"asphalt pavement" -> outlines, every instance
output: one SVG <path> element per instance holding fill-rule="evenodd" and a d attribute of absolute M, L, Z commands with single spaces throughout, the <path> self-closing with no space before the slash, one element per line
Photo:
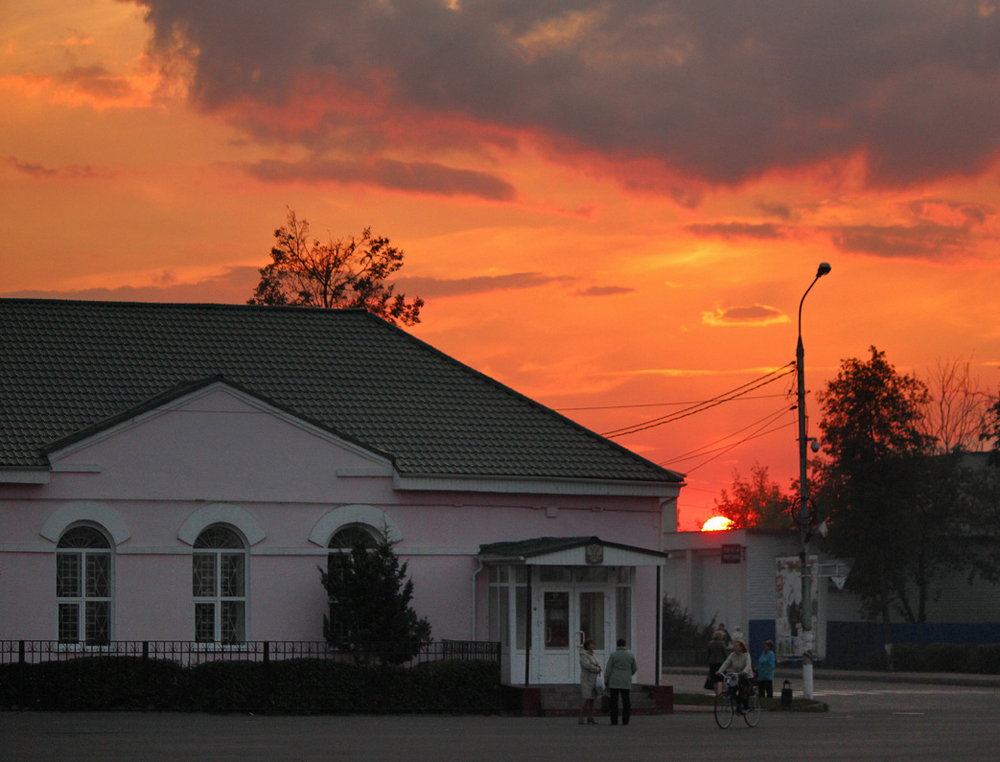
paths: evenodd
<path fill-rule="evenodd" d="M 804 758 L 812 762 L 905 760 L 995 760 L 1000 712 L 1000 678 L 974 676 L 836 673 L 816 669 L 816 697 L 830 704 L 829 713 L 766 712 L 755 729 L 736 721 L 727 731 L 718 729 L 710 712 L 680 711 L 672 715 L 636 716 L 629 726 L 579 726 L 574 718 L 539 718 L 492 716 L 336 716 L 288 717 L 137 712 L 84 713 L 0 712 L 0 762 L 42 762 L 69 758 L 76 762 L 163 762 L 193 759 L 232 762 L 396 762 L 658 762 L 751 757 L 764 760 Z M 697 671 L 669 672 L 663 680 L 680 692 L 702 692 L 703 671 Z M 801 686 L 795 673 L 787 672 L 797 695 Z"/>

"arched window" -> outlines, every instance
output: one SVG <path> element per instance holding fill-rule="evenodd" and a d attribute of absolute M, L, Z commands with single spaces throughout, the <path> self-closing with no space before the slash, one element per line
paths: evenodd
<path fill-rule="evenodd" d="M 329 549 L 348 550 L 356 546 L 374 548 L 382 539 L 373 528 L 360 524 L 346 525 L 337 531 L 332 537 L 329 544 Z"/>
<path fill-rule="evenodd" d="M 246 627 L 246 549 L 244 541 L 236 531 L 229 527 L 216 524 L 202 530 L 193 544 L 193 593 L 195 605 L 195 641 L 202 642 L 239 643 L 245 641 Z"/>
<path fill-rule="evenodd" d="M 94 645 L 106 645 L 111 639 L 112 559 L 110 542 L 100 530 L 92 526 L 78 525 L 67 530 L 58 540 L 56 555 L 56 583 L 58 638 L 61 643 L 84 643 Z"/>
<path fill-rule="evenodd" d="M 342 581 L 346 563 L 353 548 L 358 547 L 374 549 L 382 540 L 374 528 L 363 524 L 352 524 L 344 526 L 334 533 L 328 544 L 329 550 L 327 571 L 330 585 L 336 585 Z M 328 620 L 329 634 L 342 635 L 344 618 L 343 611 L 331 603 Z"/>

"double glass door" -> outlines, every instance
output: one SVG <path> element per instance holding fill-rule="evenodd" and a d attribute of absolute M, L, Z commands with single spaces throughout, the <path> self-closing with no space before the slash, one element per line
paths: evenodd
<path fill-rule="evenodd" d="M 595 642 L 595 653 L 602 662 L 606 652 L 606 633 L 612 631 L 608 617 L 607 594 L 604 589 L 576 589 L 543 589 L 541 593 L 543 643 L 539 653 L 538 680 L 543 683 L 557 683 L 573 682 L 579 679 L 579 653 L 585 641 L 592 638 Z"/>

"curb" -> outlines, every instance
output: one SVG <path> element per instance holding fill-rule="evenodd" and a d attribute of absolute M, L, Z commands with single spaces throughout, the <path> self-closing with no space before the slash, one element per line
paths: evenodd
<path fill-rule="evenodd" d="M 819 681 L 827 680 L 913 684 L 944 685 L 969 687 L 1000 688 L 1000 675 L 992 675 L 948 673 L 878 672 L 874 671 L 830 670 L 814 668 L 814 680 Z M 704 675 L 706 667 L 666 667 L 661 674 L 665 677 L 672 675 Z M 801 669 L 778 668 L 775 674 L 775 681 L 790 679 L 801 678 Z"/>

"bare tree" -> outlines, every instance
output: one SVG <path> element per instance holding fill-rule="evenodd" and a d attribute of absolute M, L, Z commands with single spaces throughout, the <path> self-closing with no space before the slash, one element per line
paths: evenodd
<path fill-rule="evenodd" d="M 930 399 L 923 407 L 923 417 L 919 423 L 920 432 L 935 439 L 935 450 L 941 452 L 952 452 L 958 450 L 971 452 L 984 450 L 987 442 L 982 435 L 986 429 L 988 412 L 994 401 L 973 376 L 970 369 L 971 361 L 960 358 L 948 361 L 939 360 L 936 366 L 929 369 L 926 385 L 930 394 Z"/>

